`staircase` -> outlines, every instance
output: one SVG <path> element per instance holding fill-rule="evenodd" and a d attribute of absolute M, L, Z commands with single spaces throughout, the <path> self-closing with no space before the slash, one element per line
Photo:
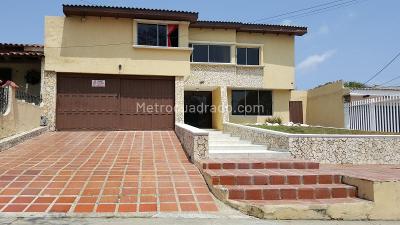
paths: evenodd
<path fill-rule="evenodd" d="M 326 208 L 333 204 L 355 204 L 350 207 L 362 207 L 358 204 L 371 204 L 367 201 L 356 198 L 357 191 L 355 187 L 348 185 L 342 183 L 342 175 L 332 171 L 320 170 L 318 163 L 299 160 L 281 160 L 259 159 L 209 159 L 201 162 L 203 176 L 212 191 L 218 198 L 234 207 L 253 215 L 254 211 L 260 213 L 266 210 L 266 206 L 281 207 L 265 213 L 262 216 L 254 215 L 259 217 L 278 218 L 286 213 L 278 212 L 285 209 L 284 205 L 298 205 L 292 209 L 297 212 L 291 217 L 280 217 L 283 218 L 304 218 L 299 215 L 316 215 L 321 216 L 316 218 L 325 218 L 327 212 Z M 336 208 L 340 211 L 341 206 Z M 315 207 L 316 204 L 320 206 Z"/>
<path fill-rule="evenodd" d="M 207 130 L 209 133 L 209 157 L 212 158 L 260 158 L 283 159 L 291 157 L 289 152 L 273 151 L 269 150 L 263 145 L 259 145 L 253 144 L 248 141 L 242 140 L 238 137 L 233 137 L 229 134 L 223 133 L 222 131 L 212 130 Z"/>

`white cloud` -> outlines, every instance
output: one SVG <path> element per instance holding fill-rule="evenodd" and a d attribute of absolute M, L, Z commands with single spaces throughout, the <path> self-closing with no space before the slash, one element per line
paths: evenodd
<path fill-rule="evenodd" d="M 329 50 L 321 54 L 315 54 L 308 57 L 306 59 L 299 63 L 298 67 L 297 67 L 299 70 L 304 72 L 315 69 L 321 64 L 333 56 L 336 52 L 336 50 Z"/>
<path fill-rule="evenodd" d="M 292 21 L 287 19 L 285 21 L 284 19 L 281 23 L 281 25 L 291 25 L 292 23 Z"/>

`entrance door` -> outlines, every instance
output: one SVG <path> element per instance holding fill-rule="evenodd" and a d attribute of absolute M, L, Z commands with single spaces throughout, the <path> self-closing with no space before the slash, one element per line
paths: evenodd
<path fill-rule="evenodd" d="M 212 92 L 204 91 L 185 91 L 185 95 L 184 99 L 185 105 L 185 109 L 184 122 L 189 125 L 200 128 L 212 128 L 212 114 L 211 110 L 212 102 Z"/>
<path fill-rule="evenodd" d="M 290 121 L 294 123 L 303 123 L 303 112 L 302 101 L 290 101 L 289 103 Z"/>

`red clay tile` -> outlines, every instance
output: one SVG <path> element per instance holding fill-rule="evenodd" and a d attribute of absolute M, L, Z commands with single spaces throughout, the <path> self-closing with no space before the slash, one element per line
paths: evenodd
<path fill-rule="evenodd" d="M 176 203 L 160 203 L 160 211 L 163 212 L 170 212 L 175 211 L 173 212 L 179 211 L 178 207 Z"/>
<path fill-rule="evenodd" d="M 316 184 L 317 182 L 317 176 L 315 175 L 304 175 L 303 178 L 303 184 Z"/>
<path fill-rule="evenodd" d="M 157 204 L 140 204 L 139 208 L 139 212 L 153 212 L 157 211 Z"/>
<path fill-rule="evenodd" d="M 334 188 L 330 191 L 332 191 L 332 197 L 335 198 L 346 198 L 347 196 L 347 189 L 345 188 Z"/>
<path fill-rule="evenodd" d="M 30 203 L 36 198 L 32 197 L 17 197 L 17 199 L 16 197 L 12 203 Z"/>
<path fill-rule="evenodd" d="M 281 189 L 280 191 L 281 199 L 290 200 L 297 199 L 297 197 L 296 190 L 294 189 Z"/>
<path fill-rule="evenodd" d="M 300 188 L 298 191 L 298 199 L 312 199 L 316 198 L 314 196 L 314 189 L 310 188 Z"/>
<path fill-rule="evenodd" d="M 46 211 L 49 207 L 51 205 L 47 204 L 33 204 L 29 206 L 25 211 L 26 212 L 46 212 Z"/>
<path fill-rule="evenodd" d="M 269 184 L 274 185 L 281 185 L 285 183 L 285 177 L 280 175 L 271 175 L 269 178 Z"/>
<path fill-rule="evenodd" d="M 297 185 L 301 184 L 301 181 L 299 176 L 289 176 L 291 175 L 287 176 L 287 184 L 292 185 Z"/>
<path fill-rule="evenodd" d="M 218 210 L 217 206 L 213 203 L 199 203 L 200 208 L 202 212 L 217 212 Z"/>
<path fill-rule="evenodd" d="M 269 189 L 271 190 L 265 189 L 267 190 L 263 190 L 263 199 L 266 200 L 279 200 L 280 198 L 280 190 L 278 189 Z"/>
<path fill-rule="evenodd" d="M 1 211 L 3 212 L 23 212 L 24 210 L 28 205 L 24 204 L 10 204 Z"/>
<path fill-rule="evenodd" d="M 321 184 L 332 184 L 333 182 L 333 177 L 330 175 L 319 175 L 318 178 L 318 183 Z"/>
<path fill-rule="evenodd" d="M 93 210 L 95 206 L 94 204 L 79 204 L 75 206 L 74 212 L 79 213 L 88 213 L 93 212 Z"/>
<path fill-rule="evenodd" d="M 326 199 L 331 198 L 331 193 L 329 188 L 316 188 L 315 193 L 315 197 L 318 199 Z"/>
<path fill-rule="evenodd" d="M 198 210 L 198 209 L 195 203 L 181 203 L 180 206 L 182 211 L 191 212 L 197 212 Z"/>
<path fill-rule="evenodd" d="M 73 203 L 75 201 L 76 197 L 60 197 L 56 200 L 56 204 L 69 203 Z"/>
<path fill-rule="evenodd" d="M 54 204 L 50 210 L 50 212 L 65 213 L 66 213 L 70 210 L 71 206 L 70 204 L 55 204 L 55 206 Z"/>
<path fill-rule="evenodd" d="M 251 190 L 247 189 L 249 190 L 245 190 L 245 199 L 248 200 L 261 200 L 263 199 L 262 192 L 261 190 Z"/>
<path fill-rule="evenodd" d="M 99 204 L 97 207 L 96 212 L 110 212 L 110 213 L 115 211 L 116 205 L 117 204 Z"/>
<path fill-rule="evenodd" d="M 136 204 L 120 204 L 118 208 L 118 212 L 124 212 L 122 213 L 132 212 L 136 212 L 137 208 Z"/>

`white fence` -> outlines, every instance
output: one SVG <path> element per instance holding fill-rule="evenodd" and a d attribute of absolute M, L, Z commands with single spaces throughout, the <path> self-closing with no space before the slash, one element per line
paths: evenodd
<path fill-rule="evenodd" d="M 373 98 L 345 103 L 345 107 L 344 111 L 345 115 L 345 126 L 349 129 L 371 131 L 394 132 L 400 132 L 400 96 L 387 96 L 381 97 Z"/>

